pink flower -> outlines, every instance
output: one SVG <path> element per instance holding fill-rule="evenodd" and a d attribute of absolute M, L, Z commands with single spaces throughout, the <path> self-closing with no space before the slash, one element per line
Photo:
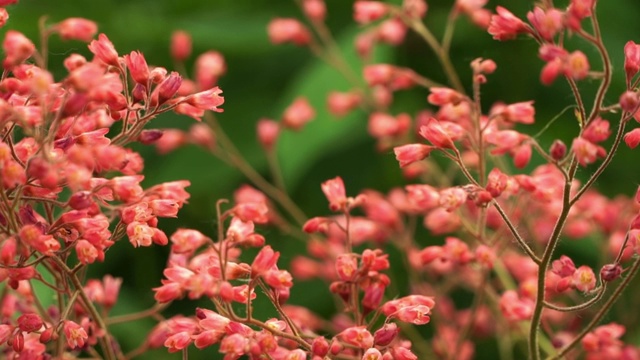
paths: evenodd
<path fill-rule="evenodd" d="M 362 360 L 382 360 L 383 358 L 382 354 L 378 349 L 374 348 L 369 348 L 363 355 Z"/>
<path fill-rule="evenodd" d="M 147 224 L 134 221 L 127 225 L 127 234 L 131 243 L 134 247 L 145 246 L 150 246 L 153 241 L 153 237 L 155 233 L 154 229 Z"/>
<path fill-rule="evenodd" d="M 78 259 L 81 263 L 86 264 L 91 264 L 97 259 L 99 254 L 97 249 L 89 242 L 87 240 L 81 239 L 76 244 L 75 248 Z"/>
<path fill-rule="evenodd" d="M 534 124 L 534 119 L 535 109 L 533 106 L 533 101 L 526 101 L 528 102 L 523 102 L 511 104 L 505 107 L 503 114 L 505 120 L 525 124 Z"/>
<path fill-rule="evenodd" d="M 519 297 L 516 291 L 508 290 L 501 297 L 499 303 L 500 309 L 503 315 L 510 321 L 521 321 L 530 319 L 533 313 L 534 305 L 533 301 L 529 299 Z"/>
<path fill-rule="evenodd" d="M 298 97 L 293 103 L 286 108 L 282 117 L 282 124 L 283 126 L 292 130 L 297 131 L 301 130 L 304 125 L 310 121 L 315 117 L 315 110 L 311 106 L 308 101 L 305 97 Z"/>
<path fill-rule="evenodd" d="M 95 22 L 82 18 L 68 18 L 56 25 L 56 29 L 63 40 L 78 40 L 86 42 L 91 41 L 97 32 L 98 28 Z"/>
<path fill-rule="evenodd" d="M 9 68 L 19 64 L 30 58 L 35 51 L 35 46 L 28 38 L 18 31 L 12 30 L 8 30 L 5 36 L 2 46 L 6 57 L 3 62 L 4 68 Z"/>
<path fill-rule="evenodd" d="M 303 6 L 303 10 L 306 16 L 313 21 L 320 22 L 325 20 L 326 14 L 326 6 L 323 0 L 304 0 L 302 4 Z"/>
<path fill-rule="evenodd" d="M 374 339 L 372 334 L 367 330 L 365 326 L 360 326 L 358 327 L 350 327 L 341 332 L 338 336 L 346 343 L 353 346 L 363 349 L 367 349 L 372 347 Z"/>
<path fill-rule="evenodd" d="M 189 346 L 193 340 L 192 336 L 189 332 L 183 331 L 172 335 L 168 337 L 164 343 L 164 346 L 167 347 L 170 353 L 177 352 L 182 350 Z"/>
<path fill-rule="evenodd" d="M 560 10 L 552 8 L 546 11 L 537 6 L 534 10 L 527 13 L 527 18 L 541 37 L 550 42 L 557 33 L 562 30 L 564 23 L 563 14 Z"/>
<path fill-rule="evenodd" d="M 144 86 L 147 86 L 150 76 L 150 72 L 146 61 L 142 53 L 137 51 L 133 51 L 128 55 L 124 55 L 124 60 L 131 75 L 131 76 L 135 82 Z"/>
<path fill-rule="evenodd" d="M 427 98 L 428 102 L 434 105 L 439 106 L 443 106 L 449 104 L 457 104 L 464 100 L 464 96 L 456 91 L 448 88 L 431 87 L 429 89 L 431 93 Z"/>
<path fill-rule="evenodd" d="M 336 270 L 338 275 L 341 280 L 347 282 L 355 280 L 355 276 L 357 275 L 358 266 L 357 259 L 350 254 L 339 254 L 336 260 Z"/>
<path fill-rule="evenodd" d="M 513 39 L 519 34 L 529 32 L 530 30 L 525 23 L 505 8 L 498 6 L 496 9 L 497 15 L 491 16 L 491 21 L 488 30 L 489 34 L 493 35 L 493 38 L 501 41 Z"/>
<path fill-rule="evenodd" d="M 21 331 L 28 332 L 33 332 L 38 331 L 42 328 L 43 324 L 43 320 L 38 314 L 34 313 L 26 313 L 18 317 L 17 322 L 19 327 Z"/>
<path fill-rule="evenodd" d="M 563 61 L 559 57 L 553 60 L 548 62 L 543 68 L 540 75 L 540 80 L 542 84 L 547 85 L 551 85 L 562 71 L 563 71 L 564 65 Z"/>
<path fill-rule="evenodd" d="M 416 325 L 420 325 L 427 324 L 430 320 L 429 314 L 430 312 L 430 308 L 424 305 L 415 305 L 413 306 L 408 306 L 401 309 L 393 315 L 391 315 L 395 317 L 399 320 L 405 322 L 412 323 Z"/>
<path fill-rule="evenodd" d="M 640 128 L 636 128 L 626 133 L 623 138 L 628 147 L 632 149 L 636 147 L 640 144 Z"/>
<path fill-rule="evenodd" d="M 599 117 L 593 120 L 583 132 L 582 137 L 589 141 L 594 143 L 598 143 L 607 140 L 611 134 L 610 126 L 609 122 Z"/>
<path fill-rule="evenodd" d="M 218 87 L 214 87 L 214 88 L 194 94 L 188 97 L 186 101 L 188 104 L 193 106 L 198 109 L 204 110 L 208 110 L 216 112 L 223 112 L 223 109 L 219 109 L 218 106 L 221 106 L 224 102 L 224 97 L 220 96 L 222 90 Z"/>
<path fill-rule="evenodd" d="M 342 209 L 346 206 L 347 202 L 346 192 L 343 180 L 339 177 L 328 180 L 322 183 L 321 187 L 323 192 L 329 201 L 329 206 L 332 211 L 337 211 Z"/>
<path fill-rule="evenodd" d="M 161 105 L 176 95 L 181 85 L 183 80 L 181 76 L 176 72 L 171 72 L 169 76 L 154 90 L 154 93 L 157 93 L 157 100 L 159 105 Z"/>
<path fill-rule="evenodd" d="M 114 47 L 113 43 L 111 42 L 105 34 L 99 34 L 98 40 L 92 40 L 88 47 L 90 51 L 100 60 L 104 63 L 108 65 L 119 67 L 118 54 Z"/>
<path fill-rule="evenodd" d="M 0 8 L 0 27 L 2 27 L 6 24 L 9 19 L 9 15 L 7 10 L 4 8 Z"/>
<path fill-rule="evenodd" d="M 579 163 L 583 166 L 590 164 L 596 161 L 598 157 L 604 157 L 606 154 L 606 150 L 603 148 L 594 144 L 586 139 L 582 137 L 578 137 L 573 140 L 572 146 L 572 150 L 576 156 Z"/>
<path fill-rule="evenodd" d="M 359 0 L 354 3 L 354 20 L 361 24 L 366 24 L 377 20 L 383 17 L 387 12 L 387 6 L 383 2 L 377 1 L 363 1 Z"/>
<path fill-rule="evenodd" d="M 396 46 L 401 44 L 405 37 L 407 30 L 407 26 L 399 19 L 393 18 L 383 21 L 378 27 L 376 33 L 378 41 L 392 45 Z"/>
<path fill-rule="evenodd" d="M 426 124 L 420 127 L 419 134 L 424 138 L 432 143 L 436 147 L 446 149 L 456 149 L 453 141 L 442 126 L 439 121 L 434 118 L 429 118 Z"/>
<path fill-rule="evenodd" d="M 327 106 L 332 114 L 336 116 L 343 116 L 347 114 L 359 105 L 361 101 L 361 96 L 356 93 L 343 93 L 332 91 L 327 98 Z"/>
<path fill-rule="evenodd" d="M 85 341 L 89 338 L 84 328 L 72 321 L 64 321 L 63 331 L 67 340 L 68 346 L 72 349 L 81 348 L 85 345 Z"/>
<path fill-rule="evenodd" d="M 280 253 L 275 251 L 269 246 L 264 246 L 256 256 L 251 266 L 251 275 L 253 279 L 265 273 L 273 267 L 275 266 L 280 255 Z"/>
<path fill-rule="evenodd" d="M 271 21 L 268 26 L 268 33 L 270 41 L 275 44 L 281 44 L 291 42 L 299 46 L 307 45 L 311 40 L 311 35 L 305 26 L 296 19 L 288 18 L 278 18 Z"/>
<path fill-rule="evenodd" d="M 581 291 L 586 292 L 590 291 L 594 289 L 596 285 L 596 277 L 593 271 L 590 267 L 586 266 L 581 266 L 573 273 L 572 278 L 572 284 L 576 289 Z"/>
<path fill-rule="evenodd" d="M 633 42 L 634 41 L 629 41 L 625 44 L 624 51 L 625 59 L 624 64 L 624 68 L 626 73 L 627 83 L 628 85 L 631 80 L 640 70 L 640 45 Z"/>
<path fill-rule="evenodd" d="M 399 161 L 400 167 L 404 167 L 410 164 L 424 159 L 429 156 L 429 155 L 434 148 L 435 147 L 422 144 L 414 144 L 409 144 L 393 148 L 397 160 Z"/>
<path fill-rule="evenodd" d="M 564 69 L 564 74 L 569 77 L 575 80 L 579 80 L 584 79 L 588 75 L 590 67 L 588 60 L 586 56 L 583 52 L 579 51 L 575 51 L 569 54 L 565 62 Z"/>
<path fill-rule="evenodd" d="M 226 69 L 227 69 L 224 57 L 218 51 L 207 51 L 197 57 L 195 64 L 195 79 L 199 89 L 208 89 L 214 87 L 217 83 L 219 78 L 226 73 Z"/>
<path fill-rule="evenodd" d="M 260 143 L 267 151 L 271 150 L 276 142 L 280 131 L 280 126 L 278 122 L 268 119 L 259 119 L 257 126 L 257 136 Z"/>
<path fill-rule="evenodd" d="M 180 62 L 185 60 L 191 55 L 192 47 L 192 40 L 190 34 L 185 31 L 179 30 L 173 32 L 171 37 L 170 50 L 171 55 L 173 59 Z"/>

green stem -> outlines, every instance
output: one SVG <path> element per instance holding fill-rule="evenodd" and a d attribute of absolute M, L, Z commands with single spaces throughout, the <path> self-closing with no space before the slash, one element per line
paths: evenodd
<path fill-rule="evenodd" d="M 637 258 L 633 264 L 629 273 L 614 291 L 607 301 L 599 310 L 589 323 L 572 341 L 564 347 L 555 355 L 546 360 L 556 360 L 562 358 L 584 338 L 602 319 L 607 313 L 636 275 L 640 267 L 640 258 Z"/>
<path fill-rule="evenodd" d="M 563 192 L 563 200 L 561 212 L 557 220 L 539 265 L 537 287 L 536 302 L 531 321 L 529 332 L 529 356 L 531 360 L 540 360 L 539 337 L 539 327 L 544 307 L 545 285 L 546 274 L 556 246 L 559 241 L 562 229 L 565 224 L 571 208 L 570 199 L 571 184 L 577 168 L 577 163 L 574 157 L 570 167 L 570 177 L 565 182 Z"/>

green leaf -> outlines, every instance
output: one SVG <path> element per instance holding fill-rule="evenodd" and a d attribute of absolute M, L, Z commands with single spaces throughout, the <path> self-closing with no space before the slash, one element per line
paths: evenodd
<path fill-rule="evenodd" d="M 366 119 L 362 112 L 355 111 L 339 120 L 329 113 L 325 101 L 327 94 L 332 90 L 343 91 L 349 91 L 352 87 L 338 71 L 317 58 L 310 67 L 301 73 L 287 92 L 286 101 L 283 109 L 287 106 L 298 96 L 303 96 L 307 98 L 316 111 L 316 119 L 306 125 L 301 133 L 284 132 L 279 139 L 278 148 L 278 154 L 284 179 L 288 186 L 295 186 L 314 165 L 320 159 L 330 153 L 337 153 L 364 141 L 368 138 L 366 130 Z M 338 45 L 349 67 L 360 77 L 362 72 L 362 64 L 355 51 L 353 41 L 360 28 L 356 26 L 352 26 L 342 33 L 338 40 Z M 379 47 L 376 51 L 373 63 L 384 63 L 389 62 L 392 55 L 391 47 Z"/>

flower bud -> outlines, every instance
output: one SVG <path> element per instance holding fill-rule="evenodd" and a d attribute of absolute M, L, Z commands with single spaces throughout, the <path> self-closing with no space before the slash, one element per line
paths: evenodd
<path fill-rule="evenodd" d="M 182 77 L 176 72 L 172 72 L 158 87 L 158 104 L 164 104 L 168 100 L 174 97 L 178 91 L 182 83 Z"/>
<path fill-rule="evenodd" d="M 180 62 L 186 60 L 190 55 L 192 51 L 192 43 L 191 36 L 187 32 L 180 30 L 173 32 L 171 39 L 171 43 L 170 48 L 172 58 L 176 61 Z"/>
<path fill-rule="evenodd" d="M 567 150 L 567 148 L 565 144 L 560 140 L 556 139 L 552 144 L 549 151 L 550 155 L 554 160 L 559 161 L 565 157 Z"/>
<path fill-rule="evenodd" d="M 163 136 L 163 131 L 161 130 L 155 129 L 152 129 L 148 130 L 143 130 L 140 134 L 138 138 L 138 141 L 143 144 L 146 145 L 152 144 Z"/>
<path fill-rule="evenodd" d="M 78 40 L 86 42 L 90 42 L 98 31 L 97 25 L 95 22 L 82 18 L 69 18 L 59 23 L 55 28 L 63 40 Z"/>
<path fill-rule="evenodd" d="M 375 345 L 383 347 L 389 345 L 395 338 L 399 334 L 399 329 L 395 323 L 387 323 L 381 328 L 377 330 L 374 334 L 374 341 Z"/>
<path fill-rule="evenodd" d="M 90 191 L 80 191 L 73 194 L 69 199 L 68 204 L 72 209 L 77 210 L 82 210 L 90 207 L 93 203 L 91 193 Z"/>
<path fill-rule="evenodd" d="M 303 0 L 303 10 L 305 14 L 310 20 L 320 22 L 325 20 L 326 14 L 326 6 L 323 0 Z"/>
<path fill-rule="evenodd" d="M 623 138 L 628 147 L 632 149 L 636 147 L 640 144 L 640 128 L 636 128 L 625 134 Z"/>
<path fill-rule="evenodd" d="M 311 35 L 307 28 L 302 23 L 295 19 L 289 18 L 279 18 L 271 21 L 268 26 L 268 33 L 270 41 L 274 44 L 279 44 L 291 42 L 299 46 L 307 45 L 311 40 Z"/>
<path fill-rule="evenodd" d="M 277 140 L 280 130 L 280 126 L 278 122 L 268 119 L 260 119 L 257 125 L 257 132 L 258 140 L 264 149 L 268 151 L 272 149 Z"/>
<path fill-rule="evenodd" d="M 28 332 L 32 332 L 37 331 L 43 326 L 43 322 L 40 316 L 34 313 L 28 313 L 20 316 L 17 321 L 19 327 L 21 331 Z"/>
<path fill-rule="evenodd" d="M 622 109 L 627 112 L 634 112 L 637 108 L 640 102 L 638 94 L 632 91 L 626 91 L 620 96 L 619 103 Z"/>
<path fill-rule="evenodd" d="M 313 340 L 311 349 L 314 356 L 322 357 L 323 358 L 328 354 L 329 350 L 329 346 L 330 346 L 326 338 L 322 337 L 318 337 Z"/>
<path fill-rule="evenodd" d="M 197 145 L 209 150 L 213 151 L 216 147 L 216 140 L 215 135 L 210 126 L 204 123 L 196 123 L 190 127 L 188 134 L 188 138 L 190 142 Z"/>
<path fill-rule="evenodd" d="M 622 267 L 618 264 L 614 264 L 607 264 L 602 267 L 600 273 L 600 277 L 601 277 L 603 281 L 608 282 L 612 281 L 616 279 L 621 275 L 622 271 Z"/>
<path fill-rule="evenodd" d="M 48 343 L 50 341 L 54 338 L 54 328 L 52 327 L 48 328 L 46 330 L 42 332 L 39 338 L 39 341 L 44 344 Z"/>

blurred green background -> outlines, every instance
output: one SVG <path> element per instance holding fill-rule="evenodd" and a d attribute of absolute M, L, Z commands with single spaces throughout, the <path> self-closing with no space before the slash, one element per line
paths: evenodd
<path fill-rule="evenodd" d="M 320 182 L 339 175 L 344 179 L 349 193 L 355 194 L 366 187 L 384 191 L 404 183 L 392 153 L 376 153 L 373 140 L 366 133 L 367 115 L 359 111 L 339 120 L 330 116 L 324 106 L 326 95 L 330 90 L 346 91 L 350 88 L 340 74 L 313 57 L 307 49 L 270 45 L 265 26 L 275 17 L 303 17 L 293 1 L 253 0 L 68 0 L 62 1 L 24 0 L 17 6 L 11 6 L 8 28 L 19 30 L 37 40 L 37 21 L 45 14 L 51 24 L 69 17 L 84 17 L 98 22 L 100 32 L 107 33 L 121 55 L 133 50 L 141 50 L 150 64 L 173 68 L 168 53 L 169 38 L 173 30 L 186 30 L 193 35 L 194 55 L 213 49 L 224 54 L 229 72 L 218 82 L 225 95 L 224 113 L 217 116 L 221 124 L 252 164 L 267 176 L 265 158 L 255 139 L 255 124 L 260 117 L 279 118 L 284 108 L 298 95 L 305 95 L 316 109 L 318 118 L 298 134 L 284 134 L 279 145 L 279 153 L 286 184 L 294 199 L 309 216 L 326 215 L 328 211 L 325 199 L 320 190 Z M 532 135 L 573 100 L 568 86 L 561 80 L 545 88 L 537 82 L 543 62 L 537 58 L 537 45 L 528 38 L 500 44 L 463 18 L 458 23 L 452 46 L 452 57 L 465 83 L 469 85 L 469 62 L 477 57 L 494 58 L 499 68 L 484 88 L 483 99 L 485 107 L 498 100 L 508 103 L 535 99 L 537 124 L 529 128 Z M 161 226 L 169 235 L 176 227 L 191 227 L 210 235 L 215 231 L 214 206 L 217 199 L 230 198 L 235 188 L 248 181 L 240 174 L 197 147 L 186 147 L 159 158 L 152 147 L 136 147 L 146 159 L 145 185 L 180 179 L 190 179 L 191 200 L 176 219 L 161 219 Z M 121 314 L 146 309 L 154 303 L 151 288 L 159 285 L 169 248 L 154 247 L 134 249 L 124 240 L 110 250 L 107 262 L 94 266 L 92 276 L 108 273 L 125 278 L 120 299 L 113 314 Z M 627 40 L 640 41 L 640 2 L 634 0 L 600 1 L 599 10 L 603 32 L 616 69 L 623 69 L 622 49 Z M 379 61 L 409 66 L 441 83 L 446 81 L 434 56 L 418 37 L 409 33 L 404 45 L 394 48 L 383 45 L 378 50 Z M 609 170 L 598 182 L 599 190 L 610 195 L 635 191 L 640 170 L 636 154 L 623 147 Z M 328 24 L 352 65 L 360 73 L 359 63 L 352 49 L 353 37 L 361 28 L 352 22 L 352 0 L 327 0 Z M 325 287 L 313 283 L 296 285 L 292 291 L 291 303 L 302 304 L 325 316 L 334 310 Z M 137 346 L 155 322 L 148 320 L 113 327 L 123 348 L 128 351 Z M 54 37 L 50 44 L 50 63 L 59 80 L 63 75 L 61 62 L 71 51 L 89 55 L 85 43 L 63 42 Z M 542 146 L 547 148 L 556 137 L 569 144 L 578 124 L 568 111 L 540 139 Z M 426 107 L 427 89 L 398 93 L 392 111 L 414 114 Z M 267 228 L 264 233 L 269 243 L 284 252 L 281 261 L 286 264 L 295 253 L 304 252 L 304 245 Z M 426 22 L 439 38 L 452 1 L 430 1 Z M 169 114 L 151 122 L 151 127 L 189 128 L 193 120 Z M 490 1 L 488 8 L 503 4 L 521 17 L 533 7 L 530 1 Z M 619 71 L 604 104 L 614 104 L 624 89 L 623 73 Z M 602 68 L 597 54 L 582 41 L 571 40 L 569 49 L 581 48 L 587 53 L 595 70 Z M 182 300 L 167 310 L 166 315 L 182 312 L 192 315 L 193 303 Z M 590 102 L 598 82 L 582 81 L 579 85 L 586 90 L 586 103 Z M 146 359 L 180 358 L 161 349 L 142 357 Z M 191 351 L 192 358 L 211 358 L 215 349 L 204 352 Z M 597 248 L 579 250 L 585 258 L 596 258 Z M 258 305 L 259 311 L 268 312 L 264 306 Z M 532 166 L 541 162 L 535 156 Z M 205 301 L 198 306 L 211 307 Z"/>

